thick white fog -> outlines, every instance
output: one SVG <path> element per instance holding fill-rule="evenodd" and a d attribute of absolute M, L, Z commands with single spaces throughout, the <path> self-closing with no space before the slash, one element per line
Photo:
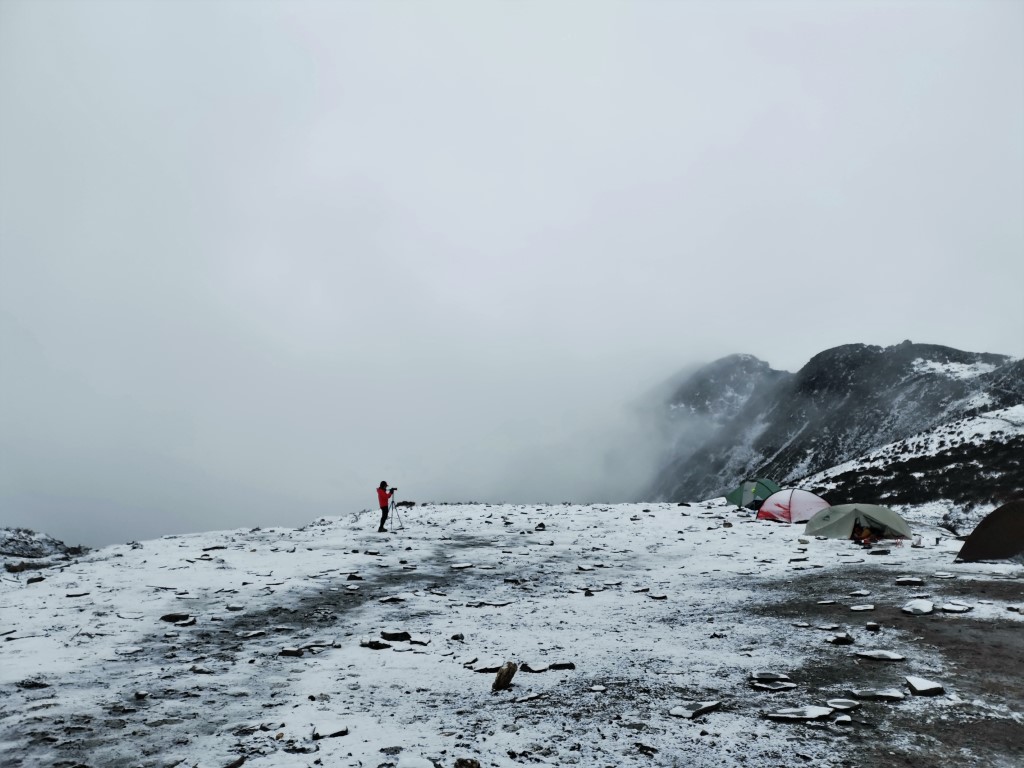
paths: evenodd
<path fill-rule="evenodd" d="M 412 501 L 590 501 L 634 499 L 655 471 L 664 437 L 651 394 L 683 368 L 746 351 L 788 371 L 837 344 L 923 342 L 1024 356 L 1024 5 L 1008 3 L 603 3 L 35 2 L 0 0 L 0 525 L 26 526 L 89 545 L 202 529 L 293 524 L 375 506 L 374 488 L 385 479 Z"/>

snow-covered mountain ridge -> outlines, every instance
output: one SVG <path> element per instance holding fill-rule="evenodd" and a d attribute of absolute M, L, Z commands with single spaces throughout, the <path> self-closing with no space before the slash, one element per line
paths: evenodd
<path fill-rule="evenodd" d="M 1024 404 L 1024 361 L 997 354 L 966 352 L 940 346 L 906 342 L 892 347 L 848 345 L 821 352 L 795 374 L 775 370 L 747 355 L 736 355 L 711 363 L 684 382 L 666 405 L 666 418 L 676 423 L 680 435 L 698 435 L 698 440 L 680 439 L 649 493 L 658 500 L 714 497 L 731 488 L 743 477 L 765 476 L 784 484 L 807 484 L 810 477 L 893 444 L 979 415 Z M 968 505 L 986 505 L 1022 495 L 1018 435 L 994 430 L 979 444 L 972 444 L 970 458 L 935 442 L 938 455 L 929 467 L 934 471 L 947 459 L 950 463 L 979 462 L 985 482 L 961 483 L 954 501 Z M 831 499 L 835 503 L 850 500 L 921 504 L 941 499 L 926 482 L 912 498 L 894 497 L 852 498 L 843 495 L 849 486 L 838 484 Z"/>

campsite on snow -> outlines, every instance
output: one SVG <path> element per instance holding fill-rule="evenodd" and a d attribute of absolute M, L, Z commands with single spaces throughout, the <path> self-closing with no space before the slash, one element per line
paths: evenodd
<path fill-rule="evenodd" d="M 1022 759 L 1021 637 L 1024 597 L 1018 563 L 955 563 L 961 542 L 933 523 L 910 522 L 922 545 L 892 541 L 865 549 L 848 539 L 806 537 L 802 525 L 758 520 L 752 512 L 718 499 L 706 503 L 591 506 L 428 505 L 403 513 L 404 529 L 384 535 L 373 532 L 375 512 L 315 521 L 300 529 L 235 530 L 116 545 L 77 557 L 53 556 L 46 567 L 5 573 L 1 717 L 4 763 L 13 766 L 463 766 L 578 765 L 582 766 L 1015 765 Z M 518 666 L 509 687 L 494 691 L 497 670 L 508 661 Z"/>
<path fill-rule="evenodd" d="M 1024 698 L 1017 674 L 1024 659 L 1024 505 L 1020 484 L 1024 413 L 1021 361 L 908 343 L 886 349 L 853 345 L 823 352 L 796 374 L 773 371 L 750 355 L 725 358 L 698 371 L 668 398 L 668 417 L 698 427 L 703 441 L 682 443 L 651 489 L 651 502 L 631 504 L 544 504 L 422 503 L 401 509 L 381 534 L 375 509 L 319 518 L 299 528 L 261 527 L 178 535 L 84 551 L 23 529 L 3 529 L 0 544 L 4 567 L 0 614 L 0 752 L 10 767 L 61 766 L 449 768 L 537 765 L 622 766 L 1017 766 L 1024 760 Z M 905 402 L 898 412 L 884 412 L 883 402 Z"/>

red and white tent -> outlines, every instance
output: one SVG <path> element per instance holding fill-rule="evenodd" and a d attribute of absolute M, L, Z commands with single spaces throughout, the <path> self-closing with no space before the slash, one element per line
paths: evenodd
<path fill-rule="evenodd" d="M 784 489 L 773 494 L 766 499 L 759 509 L 755 519 L 762 519 L 793 523 L 806 522 L 819 511 L 830 506 L 829 502 L 813 493 L 800 489 Z"/>

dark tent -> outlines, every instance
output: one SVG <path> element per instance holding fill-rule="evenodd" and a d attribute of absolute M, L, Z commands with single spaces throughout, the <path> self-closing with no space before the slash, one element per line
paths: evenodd
<path fill-rule="evenodd" d="M 983 519 L 964 543 L 958 555 L 959 561 L 972 562 L 986 560 L 1003 560 L 1017 558 L 1024 558 L 1024 500 L 1017 500 L 1000 506 Z"/>
<path fill-rule="evenodd" d="M 782 489 L 773 481 L 765 478 L 745 479 L 740 485 L 725 495 L 726 502 L 740 507 L 758 508 L 764 500 Z"/>

